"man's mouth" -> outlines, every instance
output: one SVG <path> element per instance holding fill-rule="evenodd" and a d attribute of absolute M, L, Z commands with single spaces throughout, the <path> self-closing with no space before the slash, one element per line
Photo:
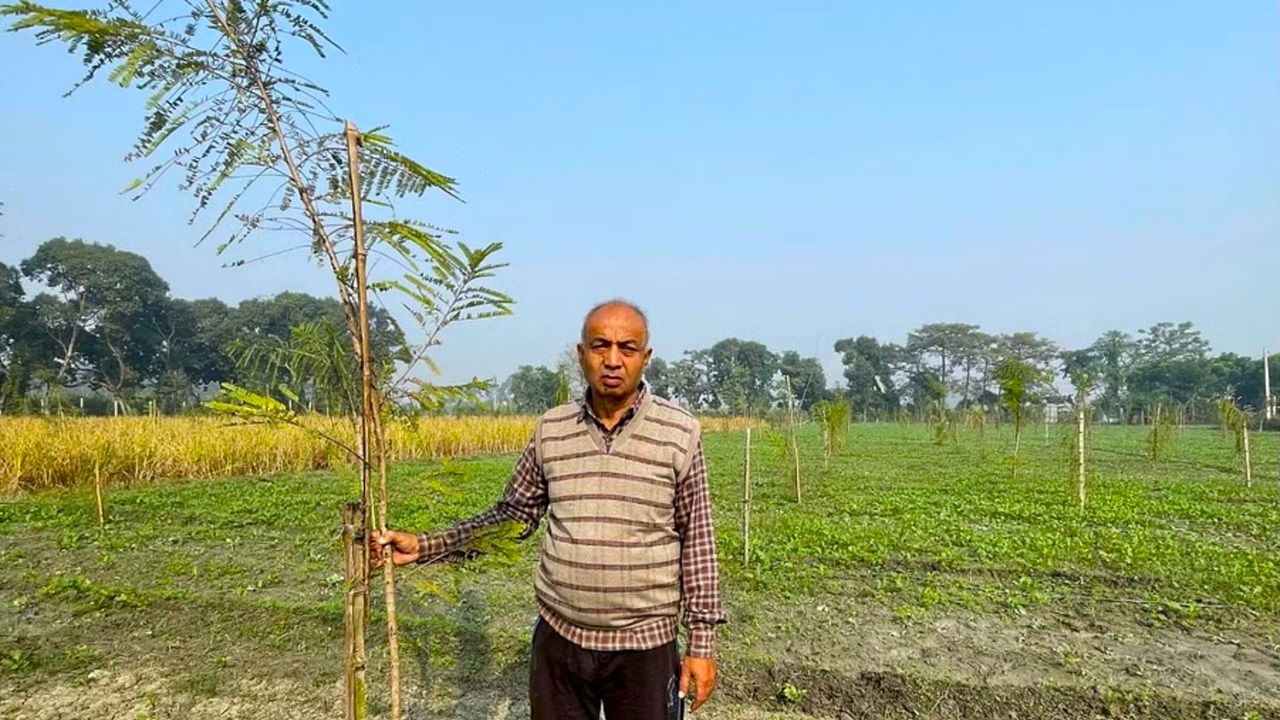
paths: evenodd
<path fill-rule="evenodd" d="M 607 375 L 602 377 L 601 381 L 604 386 L 612 388 L 621 386 L 623 382 L 622 378 L 615 376 L 609 376 Z"/>

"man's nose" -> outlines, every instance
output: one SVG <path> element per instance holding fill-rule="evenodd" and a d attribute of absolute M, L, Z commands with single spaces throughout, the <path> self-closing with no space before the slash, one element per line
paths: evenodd
<path fill-rule="evenodd" d="M 605 368 L 617 368 L 621 366 L 621 353 L 616 348 L 612 348 L 605 354 Z"/>

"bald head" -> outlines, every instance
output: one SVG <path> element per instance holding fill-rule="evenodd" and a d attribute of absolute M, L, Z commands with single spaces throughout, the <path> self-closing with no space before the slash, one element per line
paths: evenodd
<path fill-rule="evenodd" d="M 618 320 L 636 322 L 643 328 L 644 342 L 646 347 L 649 339 L 649 331 L 647 317 L 643 311 L 636 305 L 626 300 L 616 298 L 599 303 L 591 308 L 584 318 L 582 326 L 582 339 L 584 343 L 588 342 L 588 330 L 596 316 L 608 316 L 609 320 Z"/>

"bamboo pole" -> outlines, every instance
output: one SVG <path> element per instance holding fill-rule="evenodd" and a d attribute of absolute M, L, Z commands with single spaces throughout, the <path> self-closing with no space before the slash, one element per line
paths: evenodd
<path fill-rule="evenodd" d="M 342 506 L 342 535 L 344 566 L 344 691 L 343 695 L 344 717 L 350 720 L 365 720 L 367 707 L 363 629 L 367 621 L 367 602 L 368 546 L 366 538 L 365 514 L 360 503 L 347 503 Z"/>
<path fill-rule="evenodd" d="M 398 625 L 394 574 L 391 547 L 383 545 L 384 595 L 387 617 L 387 632 L 390 673 L 389 677 L 391 713 L 392 720 L 398 720 L 401 716 L 401 690 L 400 657 L 398 643 Z M 381 408 L 378 407 L 374 417 L 378 456 L 379 490 L 379 525 L 382 532 L 387 533 L 388 501 L 387 484 L 386 441 L 381 416 Z"/>
<path fill-rule="evenodd" d="M 744 469 L 743 504 L 743 567 L 749 566 L 750 550 L 750 521 L 751 499 L 751 428 L 747 428 L 746 435 Z"/>
<path fill-rule="evenodd" d="M 828 469 L 831 452 L 831 448 L 833 440 L 830 426 L 825 417 L 823 419 L 824 462 L 823 464 L 824 470 Z"/>
<path fill-rule="evenodd" d="M 372 527 L 371 480 L 370 476 L 372 417 L 372 368 L 369 338 L 367 290 L 367 249 L 364 244 L 361 196 L 359 186 L 358 157 L 355 146 L 358 141 L 358 130 L 349 120 L 344 126 L 348 154 L 349 185 L 351 193 L 356 284 L 357 324 L 362 405 L 358 420 L 360 448 L 360 495 L 359 508 L 362 532 Z M 363 556 L 355 582 L 359 585 L 363 609 L 357 618 L 359 622 L 354 629 L 352 664 L 358 677 L 356 684 L 360 690 L 356 711 L 361 719 L 366 713 L 364 690 L 367 686 L 366 669 L 365 634 L 367 628 L 369 600 L 369 560 L 367 543 L 362 542 L 355 550 Z"/>
<path fill-rule="evenodd" d="M 1274 414 L 1274 407 L 1272 399 L 1270 380 L 1268 351 L 1264 349 L 1263 361 L 1264 379 L 1264 411 L 1265 419 L 1269 420 L 1273 418 Z"/>
<path fill-rule="evenodd" d="M 100 526 L 105 526 L 105 505 L 100 464 L 100 459 L 95 458 L 94 469 L 94 481 L 97 509 Z"/>
<path fill-rule="evenodd" d="M 1077 402 L 1077 411 L 1077 478 L 1079 509 L 1083 512 L 1086 502 L 1086 467 L 1085 442 L 1086 410 L 1083 402 Z"/>
<path fill-rule="evenodd" d="M 1243 442 L 1243 452 L 1244 470 L 1246 483 L 1246 487 L 1251 487 L 1252 483 L 1249 431 L 1247 422 L 1242 424 Z"/>

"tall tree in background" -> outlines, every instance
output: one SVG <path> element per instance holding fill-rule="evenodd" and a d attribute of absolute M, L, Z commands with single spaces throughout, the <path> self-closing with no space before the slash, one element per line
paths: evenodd
<path fill-rule="evenodd" d="M 891 352 L 873 337 L 862 335 L 855 339 L 849 338 L 836 341 L 833 350 L 842 354 L 843 374 L 848 384 L 847 393 L 854 412 L 884 418 L 898 409 L 899 401 L 891 364 Z"/>
<path fill-rule="evenodd" d="M 778 373 L 789 381 L 799 407 L 807 412 L 817 403 L 829 398 L 824 371 L 819 360 L 813 357 L 801 357 L 797 351 L 785 351 L 778 358 Z"/>
<path fill-rule="evenodd" d="M 706 351 L 709 378 L 717 388 L 728 388 L 731 398 L 719 397 L 722 408 L 735 413 L 750 414 L 760 414 L 770 407 L 773 401 L 772 390 L 774 377 L 778 367 L 778 358 L 762 343 L 729 338 L 716 343 Z"/>
<path fill-rule="evenodd" d="M 129 399 L 156 367 L 161 341 L 154 328 L 167 302 L 168 284 L 153 271 L 146 258 L 114 247 L 55 237 L 42 244 L 33 255 L 22 262 L 21 267 L 26 276 L 54 290 L 54 301 L 44 301 L 48 318 L 58 318 L 54 335 L 63 349 L 57 377 L 61 381 L 77 381 L 74 371 L 78 357 L 83 359 L 84 379 L 92 389 L 105 391 L 122 407 L 127 408 Z"/>
<path fill-rule="evenodd" d="M 908 334 L 906 349 L 910 352 L 919 354 L 923 358 L 937 358 L 936 370 L 932 370 L 933 376 L 943 383 L 944 387 L 949 386 L 957 355 L 963 356 L 969 348 L 975 344 L 975 337 L 979 332 L 978 326 L 964 323 L 929 323 Z"/>
<path fill-rule="evenodd" d="M 1264 411 L 1264 363 L 1260 358 L 1246 357 L 1231 353 L 1222 353 L 1210 361 L 1210 366 L 1213 377 L 1212 389 L 1231 399 L 1238 407 L 1255 411 Z M 1280 356 L 1272 356 L 1270 361 L 1275 376 L 1274 367 Z"/>
<path fill-rule="evenodd" d="M 20 410 L 44 358 L 52 358 L 55 349 L 50 338 L 44 334 L 39 324 L 35 304 L 25 299 L 19 269 L 0 262 L 0 411 Z"/>
<path fill-rule="evenodd" d="M 1006 359 L 1011 358 L 1021 363 L 1028 364 L 1037 370 L 1042 377 L 1052 374 L 1056 370 L 1059 360 L 1060 350 L 1056 343 L 1033 332 L 1026 331 L 1000 335 L 996 339 L 996 351 L 999 358 Z"/>
<path fill-rule="evenodd" d="M 204 364 L 196 355 L 198 326 L 190 304 L 184 300 L 166 299 L 161 309 L 150 318 L 152 329 L 159 340 L 157 367 L 158 375 L 155 379 L 154 392 L 159 411 L 169 413 L 175 412 L 198 399 L 193 391 L 198 381 L 191 376 L 195 366 Z"/>
<path fill-rule="evenodd" d="M 670 399 L 678 398 L 674 393 L 674 387 L 673 368 L 663 358 L 655 356 L 650 361 L 645 370 L 645 380 L 652 392 L 658 396 Z"/>
<path fill-rule="evenodd" d="M 1016 477 L 1017 463 L 1019 455 L 1021 434 L 1025 419 L 1027 406 L 1034 388 L 1047 380 L 1042 372 L 1030 362 L 1011 356 L 1001 362 L 997 370 L 997 374 L 1001 395 L 1001 404 L 1007 411 L 1014 425 L 1015 439 L 1012 461 L 1012 474 Z"/>
<path fill-rule="evenodd" d="M 1102 391 L 1098 403 L 1104 412 L 1122 423 L 1127 420 L 1130 412 L 1129 389 L 1129 380 L 1135 363 L 1138 346 L 1130 334 L 1111 329 L 1098 338 L 1088 349 L 1096 364 L 1095 381 Z"/>
<path fill-rule="evenodd" d="M 1138 348 L 1141 359 L 1145 362 L 1163 362 L 1190 359 L 1203 359 L 1211 349 L 1208 341 L 1203 338 L 1201 333 L 1189 320 L 1175 324 L 1171 322 L 1161 322 L 1139 331 Z"/>
<path fill-rule="evenodd" d="M 560 384 L 560 375 L 547 367 L 526 365 L 519 368 L 510 378 L 509 383 L 512 402 L 517 412 L 528 414 L 540 413 L 554 406 L 557 392 Z"/>
<path fill-rule="evenodd" d="M 720 392 L 711 377 L 709 355 L 707 350 L 685 351 L 684 357 L 670 364 L 670 384 L 672 393 L 689 407 L 696 410 L 716 409 L 720 404 Z"/>
<path fill-rule="evenodd" d="M 959 368 L 963 368 L 963 380 L 958 381 L 958 389 L 961 396 L 960 407 L 968 407 L 975 402 L 975 395 L 980 395 L 981 386 L 977 383 L 984 364 L 990 364 L 990 358 L 995 351 L 996 339 L 992 336 L 978 330 L 976 326 L 966 326 L 971 328 L 959 336 L 953 350 L 954 361 Z"/>
<path fill-rule="evenodd" d="M 1201 405 L 1208 406 L 1214 393 L 1212 364 L 1208 357 L 1209 345 L 1189 321 L 1180 323 L 1162 322 L 1140 331 L 1137 343 L 1137 362 L 1129 379 L 1134 400 L 1151 411 L 1155 406 L 1175 404 L 1187 406 L 1194 411 Z"/>
<path fill-rule="evenodd" d="M 187 317 L 192 326 L 188 344 L 181 349 L 181 366 L 192 382 L 199 386 L 212 383 L 219 383 L 230 378 L 234 369 L 234 362 L 227 351 L 234 336 L 232 323 L 234 319 L 231 309 L 223 302 L 213 297 L 193 300 L 175 299 L 176 312 Z"/>
<path fill-rule="evenodd" d="M 563 349 L 557 359 L 555 370 L 562 378 L 564 382 L 566 395 L 568 399 L 580 398 L 584 396 L 586 389 L 586 383 L 576 349 L 576 345 L 570 344 Z"/>

